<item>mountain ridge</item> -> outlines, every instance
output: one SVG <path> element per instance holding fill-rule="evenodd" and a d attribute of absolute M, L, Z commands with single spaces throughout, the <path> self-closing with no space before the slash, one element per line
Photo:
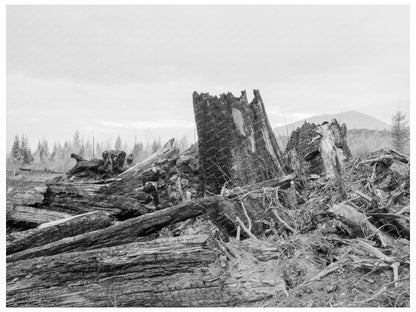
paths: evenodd
<path fill-rule="evenodd" d="M 329 121 L 333 118 L 336 118 L 340 124 L 345 123 L 348 130 L 353 129 L 385 130 L 390 129 L 390 125 L 376 118 L 366 114 L 360 112 L 354 111 L 347 111 L 343 112 L 334 114 L 327 114 L 317 115 L 294 122 L 287 125 L 273 128 L 276 135 L 287 135 L 287 132 L 291 133 L 294 130 L 301 126 L 304 122 L 317 123 L 321 123 L 325 121 Z"/>

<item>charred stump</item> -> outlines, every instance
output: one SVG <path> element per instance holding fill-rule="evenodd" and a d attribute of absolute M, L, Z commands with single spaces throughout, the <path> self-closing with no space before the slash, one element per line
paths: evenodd
<path fill-rule="evenodd" d="M 298 176 L 307 176 L 312 174 L 323 175 L 330 177 L 335 177 L 344 171 L 345 164 L 352 156 L 346 141 L 347 129 L 345 124 L 340 125 L 335 118 L 330 123 L 326 122 L 320 125 L 306 122 L 300 127 L 292 132 L 285 153 L 287 163 Z"/>
<path fill-rule="evenodd" d="M 201 173 L 201 181 L 202 187 L 205 191 L 216 194 L 220 193 L 222 187 L 227 183 L 227 187 L 242 186 L 278 177 L 283 174 L 281 152 L 268 120 L 263 102 L 258 90 L 254 90 L 254 98 L 252 102 L 248 102 L 245 90 L 240 97 L 236 97 L 230 93 L 212 96 L 207 93 L 193 93 L 193 103 L 199 143 L 199 150 Z"/>

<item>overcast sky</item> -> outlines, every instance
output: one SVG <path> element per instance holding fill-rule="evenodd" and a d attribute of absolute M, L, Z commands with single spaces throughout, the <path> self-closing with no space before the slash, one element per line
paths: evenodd
<path fill-rule="evenodd" d="M 96 140 L 115 139 L 118 134 L 131 145 L 136 134 L 138 140 L 150 140 L 158 136 L 165 140 L 172 136 L 188 135 L 192 142 L 194 130 L 192 99 L 193 90 L 217 94 L 230 91 L 237 95 L 245 88 L 252 99 L 252 89 L 260 89 L 271 124 L 277 126 L 292 122 L 314 115 L 354 110 L 368 114 L 387 122 L 398 108 L 409 114 L 409 10 L 407 6 L 7 6 L 7 146 L 11 146 L 15 133 L 27 134 L 33 147 L 43 137 L 51 141 L 70 139 L 77 128 L 86 138 L 95 136 Z"/>

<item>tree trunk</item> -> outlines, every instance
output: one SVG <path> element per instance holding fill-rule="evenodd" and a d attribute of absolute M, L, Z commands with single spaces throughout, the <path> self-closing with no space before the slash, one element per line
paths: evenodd
<path fill-rule="evenodd" d="M 131 196 L 125 196 L 118 194 L 106 194 L 107 190 L 111 183 L 104 184 L 86 183 L 79 183 L 57 182 L 57 183 L 47 183 L 48 190 L 44 195 L 44 199 L 40 207 L 57 211 L 61 211 L 69 213 L 73 215 L 81 214 L 98 210 L 103 210 L 123 219 L 129 217 L 141 215 L 150 211 L 151 209 L 143 205 L 152 200 L 149 195 L 139 189 Z"/>
<path fill-rule="evenodd" d="M 32 248 L 54 242 L 66 237 L 70 237 L 108 227 L 114 222 L 114 218 L 109 215 L 109 213 L 101 211 L 96 211 L 67 218 L 47 223 L 43 223 L 35 229 L 22 232 L 16 232 L 19 234 L 12 234 L 8 236 L 8 242 L 6 246 L 6 253 L 7 255 L 21 251 L 30 248 Z"/>
<path fill-rule="evenodd" d="M 268 120 L 262 100 L 258 90 L 254 90 L 254 99 L 249 105 L 245 91 L 243 91 L 241 97 L 237 98 L 230 93 L 213 97 L 206 93 L 193 93 L 193 103 L 198 134 L 202 188 L 209 193 L 218 194 L 226 183 L 228 187 L 242 186 L 278 177 L 283 174 L 283 166 L 280 150 Z"/>
<path fill-rule="evenodd" d="M 352 207 L 348 205 L 344 204 L 334 204 L 329 210 L 329 212 L 334 214 L 337 219 L 347 226 L 347 230 L 349 230 L 351 235 L 356 236 L 362 236 L 366 237 L 368 236 L 377 237 L 383 247 L 391 246 L 392 242 L 392 238 L 386 234 L 383 233 L 380 229 L 376 228 L 373 224 L 369 222 L 367 217 L 363 214 Z"/>
<path fill-rule="evenodd" d="M 186 220 L 200 215 L 206 212 L 210 212 L 213 216 L 215 211 L 222 211 L 224 207 L 233 207 L 232 203 L 221 197 L 213 197 L 199 199 L 194 201 L 184 202 L 178 205 L 117 223 L 109 227 L 71 237 L 67 237 L 57 241 L 40 246 L 24 250 L 10 255 L 6 257 L 8 262 L 48 255 L 52 255 L 64 252 L 86 250 L 112 246 L 131 242 L 138 240 L 140 236 L 144 236 L 153 233 L 170 224 Z"/>
<path fill-rule="evenodd" d="M 26 222 L 36 224 L 40 224 L 57 220 L 70 217 L 72 214 L 66 212 L 47 209 L 44 209 L 27 206 L 9 206 L 8 204 L 7 209 L 6 217 L 7 221 L 13 221 Z"/>
<path fill-rule="evenodd" d="M 81 307 L 132 306 L 136 307 L 157 306 L 233 306 L 238 305 L 251 306 L 286 289 L 284 282 L 276 273 L 277 260 L 267 260 L 278 258 L 278 254 L 260 261 L 247 253 L 242 249 L 233 248 L 233 256 L 227 259 L 217 241 L 205 235 L 195 235 L 160 239 L 142 243 L 131 243 L 107 248 L 78 252 L 74 252 L 9 263 L 7 267 L 7 307 L 53 306 L 68 307 Z M 266 253 L 260 252 L 261 257 L 270 254 L 270 247 Z M 240 261 L 241 255 L 246 260 Z"/>

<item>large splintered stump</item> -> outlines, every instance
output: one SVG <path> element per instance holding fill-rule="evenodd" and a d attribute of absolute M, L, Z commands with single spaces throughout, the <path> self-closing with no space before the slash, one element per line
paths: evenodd
<path fill-rule="evenodd" d="M 252 102 L 248 102 L 246 92 L 242 91 L 241 97 L 236 97 L 230 93 L 212 96 L 207 93 L 193 93 L 193 104 L 198 135 L 201 173 L 201 183 L 204 190 L 215 194 L 219 193 L 225 184 L 227 188 L 234 186 L 242 186 L 282 176 L 282 158 L 280 149 L 268 120 L 263 102 L 258 90 L 254 90 L 254 98 Z"/>
<path fill-rule="evenodd" d="M 346 142 L 347 129 L 345 124 L 340 125 L 335 118 L 330 122 L 325 122 L 320 125 L 306 122 L 300 127 L 292 132 L 285 153 L 288 163 L 299 176 L 303 176 L 312 174 L 325 175 L 333 178 L 339 176 L 344 170 L 345 164 L 351 157 L 351 153 Z"/>

